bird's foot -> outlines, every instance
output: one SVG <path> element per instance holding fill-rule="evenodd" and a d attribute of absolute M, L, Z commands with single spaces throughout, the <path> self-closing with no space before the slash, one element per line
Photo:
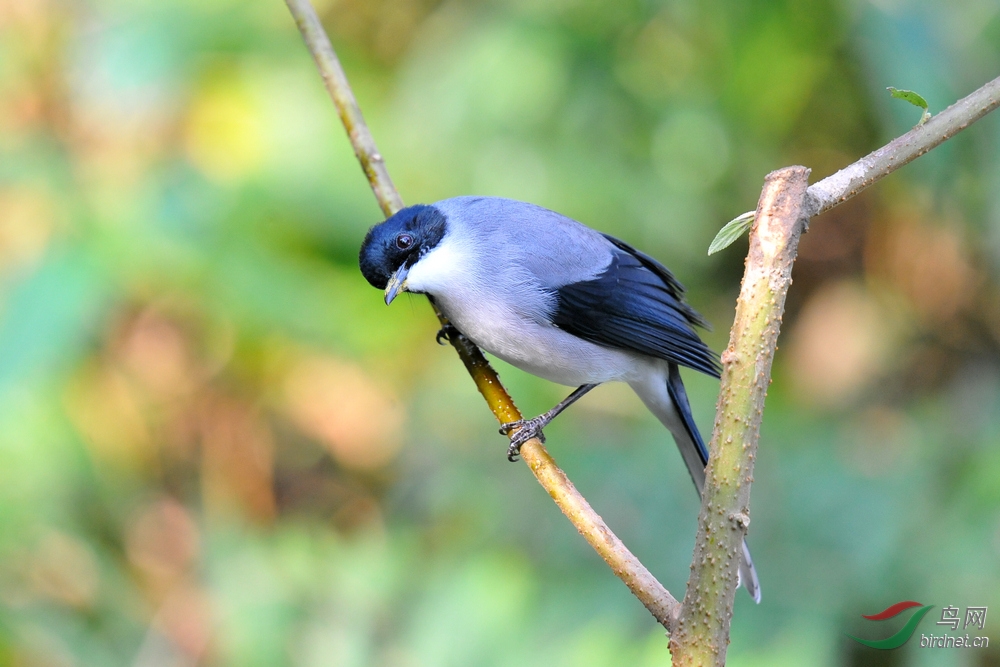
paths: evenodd
<path fill-rule="evenodd" d="M 445 345 L 449 343 L 452 336 L 459 336 L 462 334 L 451 324 L 446 322 L 437 333 L 435 337 L 436 342 L 440 345 Z"/>
<path fill-rule="evenodd" d="M 548 424 L 548 420 L 541 416 L 530 419 L 504 423 L 498 431 L 503 435 L 511 435 L 507 455 L 508 461 L 515 462 L 519 455 L 521 447 L 529 440 L 537 437 L 542 443 L 546 442 L 542 429 Z"/>

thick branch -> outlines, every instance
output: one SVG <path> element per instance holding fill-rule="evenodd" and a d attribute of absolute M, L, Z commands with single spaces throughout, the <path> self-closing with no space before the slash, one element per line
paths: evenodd
<path fill-rule="evenodd" d="M 1000 106 L 1000 78 L 996 78 L 927 121 L 847 167 L 808 187 L 809 204 L 808 217 L 819 215 L 844 202 L 887 175 L 937 146 Z"/>
<path fill-rule="evenodd" d="M 658 621 L 669 631 L 679 613 L 680 604 L 651 574 L 615 535 L 572 484 L 550 456 L 538 438 L 529 440 L 519 452 L 540 483 L 575 527 Z M 339 61 L 315 12 L 308 0 L 285 0 L 319 69 L 378 202 L 385 215 L 390 216 L 404 206 L 389 176 L 382 157 L 378 151 Z M 477 347 L 460 335 L 450 332 L 448 337 L 500 424 L 520 420 L 522 415 L 501 383 L 497 374 Z M 447 321 L 435 306 L 435 311 L 443 325 Z"/>
<path fill-rule="evenodd" d="M 723 373 L 696 541 L 690 578 L 677 628 L 670 638 L 674 665 L 724 665 L 743 537 L 749 524 L 749 498 L 764 403 L 784 305 L 800 235 L 805 222 L 804 205 L 810 170 L 803 167 L 791 167 L 768 174 L 757 210 L 746 267 L 728 348 L 722 355 Z"/>
<path fill-rule="evenodd" d="M 742 540 L 749 522 L 749 497 L 765 395 L 799 238 L 808 218 L 833 208 L 903 165 L 942 143 L 1000 105 L 1000 79 L 996 79 L 906 134 L 837 173 L 807 188 L 808 169 L 794 166 L 768 175 L 750 235 L 750 247 L 729 346 L 721 358 L 724 366 L 692 569 L 678 625 L 670 641 L 675 665 L 724 665 Z"/>

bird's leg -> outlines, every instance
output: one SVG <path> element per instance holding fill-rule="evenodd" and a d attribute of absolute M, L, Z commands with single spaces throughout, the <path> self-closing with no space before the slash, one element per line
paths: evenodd
<path fill-rule="evenodd" d="M 585 384 L 573 391 L 570 395 L 547 412 L 531 419 L 504 423 L 498 431 L 503 435 L 508 435 L 515 431 L 511 437 L 507 455 L 508 460 L 512 462 L 517 460 L 521 446 L 531 438 L 538 437 L 543 443 L 545 439 L 542 429 L 564 410 L 598 385 L 594 384 Z"/>
<path fill-rule="evenodd" d="M 445 323 L 437 333 L 435 337 L 436 341 L 439 345 L 446 345 L 450 340 L 453 335 L 462 335 L 455 326 L 449 323 Z"/>

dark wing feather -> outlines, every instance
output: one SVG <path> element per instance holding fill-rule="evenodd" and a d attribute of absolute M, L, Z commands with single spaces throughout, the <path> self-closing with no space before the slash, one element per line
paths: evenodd
<path fill-rule="evenodd" d="M 684 451 L 684 447 L 679 440 L 678 445 L 700 496 L 704 485 L 704 470 L 707 465 L 709 453 L 695 422 L 688 398 L 677 365 L 670 364 L 667 387 L 669 395 L 682 420 L 684 427 L 688 434 L 699 464 L 695 469 L 695 461 Z"/>
<path fill-rule="evenodd" d="M 689 306 L 682 301 L 683 287 L 667 269 L 653 259 L 621 241 L 604 235 L 614 246 L 611 262 L 602 274 L 593 279 L 561 286 L 556 290 L 557 304 L 553 319 L 555 325 L 572 334 L 599 345 L 628 350 L 663 359 L 719 378 L 719 367 L 716 356 L 699 338 L 693 327 L 697 325 L 704 326 L 704 320 Z"/>

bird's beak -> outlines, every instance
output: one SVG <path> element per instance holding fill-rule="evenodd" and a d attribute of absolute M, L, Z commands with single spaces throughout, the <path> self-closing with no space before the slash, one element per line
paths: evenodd
<path fill-rule="evenodd" d="M 400 292 L 406 291 L 406 279 L 409 268 L 404 264 L 398 268 L 389 280 L 385 290 L 385 302 L 387 306 L 393 301 Z"/>

